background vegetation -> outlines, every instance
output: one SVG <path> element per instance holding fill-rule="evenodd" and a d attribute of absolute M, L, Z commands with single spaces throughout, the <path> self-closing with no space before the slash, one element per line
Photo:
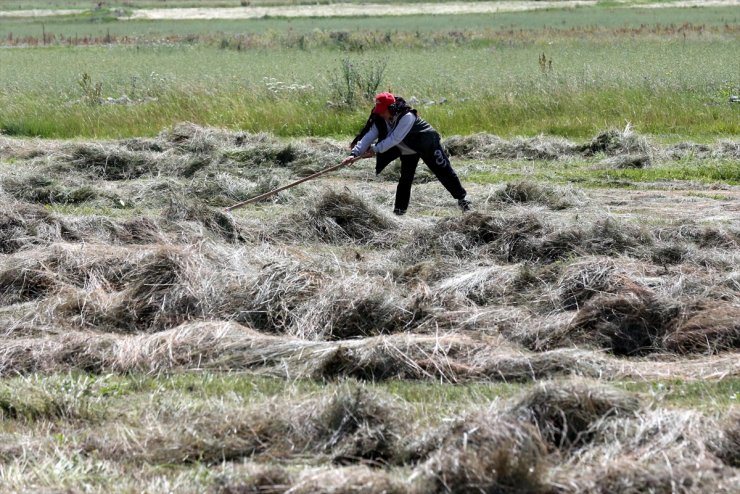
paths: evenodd
<path fill-rule="evenodd" d="M 0 50 L 0 63 L 10 69 L 0 73 L 0 128 L 12 135 L 117 137 L 154 134 L 179 120 L 289 136 L 310 135 L 328 136 L 347 135 L 362 123 L 369 102 L 361 98 L 345 101 L 340 81 L 343 63 L 350 62 L 366 71 L 387 66 L 380 88 L 418 99 L 416 105 L 444 134 L 466 134 L 485 131 L 507 136 L 545 133 L 584 138 L 611 126 L 623 127 L 628 121 L 641 132 L 677 139 L 683 137 L 705 140 L 738 134 L 740 122 L 736 106 L 728 98 L 738 92 L 736 47 L 739 37 L 737 8 L 651 9 L 596 8 L 469 16 L 400 17 L 356 19 L 266 19 L 243 21 L 128 21 L 92 22 L 95 18 L 80 17 L 3 21 L 0 37 L 7 45 L 26 48 Z M 102 104 L 94 104 L 80 82 L 85 74 L 100 88 L 94 99 Z"/>

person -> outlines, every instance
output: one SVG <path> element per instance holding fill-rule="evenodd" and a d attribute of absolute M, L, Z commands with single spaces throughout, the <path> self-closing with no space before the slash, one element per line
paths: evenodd
<path fill-rule="evenodd" d="M 362 157 L 376 156 L 376 175 L 381 173 L 385 167 L 397 158 L 401 159 L 401 174 L 396 190 L 394 209 L 394 214 L 401 215 L 406 213 L 410 200 L 411 188 L 419 159 L 423 161 L 457 202 L 459 207 L 465 212 L 470 210 L 472 205 L 456 173 L 452 167 L 447 154 L 441 144 L 441 138 L 438 132 L 418 115 L 417 111 L 406 104 L 403 98 L 384 91 L 375 97 L 375 105 L 364 127 L 351 143 L 351 154 L 341 162 L 348 164 Z"/>

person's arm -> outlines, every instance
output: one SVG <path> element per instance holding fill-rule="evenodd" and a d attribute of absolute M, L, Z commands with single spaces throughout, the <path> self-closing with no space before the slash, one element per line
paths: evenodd
<path fill-rule="evenodd" d="M 417 116 L 410 112 L 402 117 L 389 135 L 382 141 L 369 148 L 376 153 L 382 153 L 388 150 L 402 142 L 412 128 Z"/>
<path fill-rule="evenodd" d="M 355 157 L 363 155 L 368 149 L 371 145 L 379 136 L 379 132 L 376 125 L 372 125 L 372 126 L 359 142 L 355 145 L 350 154 Z"/>

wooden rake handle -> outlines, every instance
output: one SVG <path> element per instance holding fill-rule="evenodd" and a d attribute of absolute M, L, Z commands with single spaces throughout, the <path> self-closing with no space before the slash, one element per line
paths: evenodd
<path fill-rule="evenodd" d="M 229 212 L 247 205 L 272 196 L 282 191 L 293 187 L 305 182 L 316 178 L 327 173 L 331 172 L 350 165 L 365 156 L 356 157 L 347 163 L 342 163 L 330 167 L 281 187 L 254 197 L 242 202 L 235 204 L 224 209 L 225 212 Z"/>

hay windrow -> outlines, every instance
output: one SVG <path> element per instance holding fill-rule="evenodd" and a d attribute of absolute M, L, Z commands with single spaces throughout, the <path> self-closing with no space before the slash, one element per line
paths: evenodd
<path fill-rule="evenodd" d="M 538 431 L 528 424 L 505 417 L 481 414 L 477 416 L 467 417 L 448 431 L 439 449 L 414 472 L 414 477 L 419 477 L 418 492 L 443 493 L 512 492 L 546 493 L 549 489 L 542 478 L 546 448 Z"/>
<path fill-rule="evenodd" d="M 728 350 L 740 348 L 740 307 L 734 304 L 717 302 L 712 304 L 703 304 L 689 308 L 678 320 L 675 325 L 664 337 L 663 345 L 669 351 L 681 354 L 695 353 L 710 354 Z"/>
<path fill-rule="evenodd" d="M 589 300 L 578 312 L 566 331 L 576 341 L 608 350 L 617 355 L 642 355 L 657 351 L 661 345 L 661 339 L 666 333 L 670 324 L 678 314 L 678 307 L 666 300 L 662 300 L 649 291 L 639 287 L 633 287 L 616 294 L 608 294 L 598 295 Z"/>
<path fill-rule="evenodd" d="M 70 162 L 75 169 L 86 174 L 91 178 L 114 181 L 119 180 L 128 180 L 140 177 L 145 174 L 151 174 L 156 168 L 156 163 L 153 157 L 141 152 L 132 152 L 125 148 L 116 145 L 90 144 L 78 144 L 70 149 Z"/>
<path fill-rule="evenodd" d="M 371 244 L 383 241 L 383 234 L 394 230 L 397 226 L 395 222 L 366 201 L 363 197 L 348 191 L 338 191 L 330 190 L 325 192 L 314 202 L 309 204 L 305 212 L 295 216 L 278 228 L 277 234 L 282 237 L 309 240 L 315 239 L 332 244 L 343 244 L 348 243 Z"/>
<path fill-rule="evenodd" d="M 547 206 L 555 210 L 559 210 L 566 209 L 574 205 L 582 202 L 582 200 L 578 200 L 572 192 L 568 193 L 565 189 L 542 185 L 532 181 L 526 181 L 513 182 L 507 183 L 504 189 L 497 191 L 495 197 L 499 200 L 506 203 L 539 203 Z"/>
<path fill-rule="evenodd" d="M 550 446 L 559 449 L 567 449 L 579 447 L 589 442 L 594 434 L 593 426 L 606 418 L 633 415 L 639 409 L 640 403 L 634 396 L 613 388 L 578 381 L 562 382 L 556 381 L 537 385 L 512 408 L 512 412 L 535 425 Z"/>

